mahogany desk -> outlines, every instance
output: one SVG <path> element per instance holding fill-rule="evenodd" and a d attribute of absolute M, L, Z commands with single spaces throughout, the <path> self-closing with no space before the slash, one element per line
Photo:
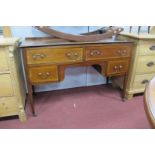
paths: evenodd
<path fill-rule="evenodd" d="M 24 65 L 27 83 L 28 89 L 28 96 L 29 102 L 31 106 L 32 112 L 35 116 L 35 110 L 33 100 L 33 86 L 35 85 L 62 81 L 64 78 L 65 68 L 69 66 L 92 66 L 97 65 L 102 75 L 107 77 L 118 76 L 124 76 L 123 97 L 124 99 L 124 94 L 126 89 L 127 73 L 128 75 L 129 63 L 133 46 L 133 42 L 125 41 L 121 41 L 112 39 L 96 42 L 72 42 L 61 40 L 56 39 L 52 40 L 40 40 L 40 41 L 33 39 L 34 40 L 24 41 L 20 47 L 22 48 Z"/>

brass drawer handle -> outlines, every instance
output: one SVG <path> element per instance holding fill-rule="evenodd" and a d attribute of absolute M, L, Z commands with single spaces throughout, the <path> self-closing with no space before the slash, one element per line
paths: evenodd
<path fill-rule="evenodd" d="M 74 60 L 78 59 L 79 55 L 79 53 L 75 52 L 68 52 L 70 53 L 66 53 L 66 55 L 69 59 Z"/>
<path fill-rule="evenodd" d="M 150 47 L 150 50 L 155 50 L 155 45 L 154 45 Z"/>
<path fill-rule="evenodd" d="M 121 49 L 117 51 L 118 54 L 122 56 L 128 55 L 127 54 L 127 52 L 124 48 L 123 50 Z"/>
<path fill-rule="evenodd" d="M 115 65 L 113 69 L 115 70 L 113 71 L 117 71 L 115 72 L 119 71 L 119 66 Z"/>
<path fill-rule="evenodd" d="M 119 65 L 119 68 L 122 69 L 123 67 L 123 65 Z"/>
<path fill-rule="evenodd" d="M 142 84 L 146 84 L 150 81 L 146 79 L 141 82 Z"/>
<path fill-rule="evenodd" d="M 115 65 L 114 68 L 115 71 L 120 71 L 123 67 L 123 65 Z"/>
<path fill-rule="evenodd" d="M 101 55 L 101 51 L 97 50 L 92 50 L 90 53 L 91 56 L 96 56 Z"/>
<path fill-rule="evenodd" d="M 47 79 L 51 74 L 49 72 L 43 73 L 39 72 L 41 73 L 37 73 L 39 74 L 37 75 L 43 79 Z"/>
<path fill-rule="evenodd" d="M 154 62 L 151 62 L 147 63 L 148 68 L 149 67 L 152 67 L 154 64 Z"/>
<path fill-rule="evenodd" d="M 37 58 L 45 59 L 43 58 L 47 57 L 46 54 L 33 54 L 32 57 L 35 61 Z"/>
<path fill-rule="evenodd" d="M 115 71 L 117 68 L 118 70 L 118 66 L 114 66 Z"/>

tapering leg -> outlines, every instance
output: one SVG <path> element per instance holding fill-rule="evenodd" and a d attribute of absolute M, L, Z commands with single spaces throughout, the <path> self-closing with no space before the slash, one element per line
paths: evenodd
<path fill-rule="evenodd" d="M 124 75 L 123 87 L 123 91 L 122 96 L 124 102 L 126 98 L 125 99 L 126 94 L 126 90 L 127 82 L 127 74 Z"/>
<path fill-rule="evenodd" d="M 106 85 L 110 84 L 109 83 L 109 77 L 106 77 Z"/>
<path fill-rule="evenodd" d="M 31 109 L 33 116 L 36 116 L 34 105 L 33 96 L 33 92 L 32 85 L 30 84 L 28 84 L 28 95 L 29 103 L 31 107 Z"/>
<path fill-rule="evenodd" d="M 35 88 L 32 84 L 32 94 L 35 95 Z"/>

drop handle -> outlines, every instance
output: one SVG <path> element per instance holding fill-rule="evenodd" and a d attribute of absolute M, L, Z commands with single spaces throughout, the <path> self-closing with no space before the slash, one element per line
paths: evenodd
<path fill-rule="evenodd" d="M 121 70 L 123 67 L 123 65 L 115 65 L 113 69 L 115 70 L 113 71 L 121 71 Z"/>
<path fill-rule="evenodd" d="M 33 54 L 32 57 L 34 60 L 38 58 L 41 58 L 42 59 L 46 57 L 46 55 L 44 54 Z"/>
<path fill-rule="evenodd" d="M 123 67 L 123 65 L 119 65 L 119 68 L 122 69 Z"/>
<path fill-rule="evenodd" d="M 141 82 L 142 84 L 146 84 L 150 81 L 146 79 Z"/>
<path fill-rule="evenodd" d="M 79 53 L 75 52 L 68 52 L 70 53 L 66 53 L 66 56 L 70 59 L 75 60 L 79 57 Z"/>
<path fill-rule="evenodd" d="M 42 78 L 43 79 L 44 79 L 48 78 L 51 74 L 49 72 L 43 73 L 39 72 L 41 73 L 38 73 L 38 76 Z"/>
<path fill-rule="evenodd" d="M 90 53 L 91 56 L 101 55 L 101 52 L 98 50 L 92 50 Z"/>
<path fill-rule="evenodd" d="M 122 50 L 118 50 L 117 53 L 122 56 L 123 56 L 127 55 L 127 51 L 124 49 Z"/>
<path fill-rule="evenodd" d="M 116 71 L 120 68 L 117 66 L 118 65 L 114 66 L 114 70 L 116 70 Z"/>
<path fill-rule="evenodd" d="M 150 47 L 150 50 L 155 50 L 155 45 L 154 45 Z"/>
<path fill-rule="evenodd" d="M 149 67 L 152 67 L 154 64 L 154 62 L 151 62 L 147 63 L 148 68 Z"/>

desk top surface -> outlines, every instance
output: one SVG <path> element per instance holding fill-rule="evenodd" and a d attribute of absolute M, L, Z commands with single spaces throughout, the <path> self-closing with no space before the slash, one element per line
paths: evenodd
<path fill-rule="evenodd" d="M 123 42 L 121 39 L 121 41 L 116 38 L 112 38 L 104 40 L 102 40 L 95 42 L 73 42 L 61 39 L 43 38 L 45 39 L 41 38 L 30 38 L 22 42 L 20 46 L 21 48 L 32 47 L 36 47 L 51 46 L 56 46 L 71 45 L 82 45 L 97 44 L 107 44 L 122 43 L 133 43 L 133 42 L 125 40 Z"/>

